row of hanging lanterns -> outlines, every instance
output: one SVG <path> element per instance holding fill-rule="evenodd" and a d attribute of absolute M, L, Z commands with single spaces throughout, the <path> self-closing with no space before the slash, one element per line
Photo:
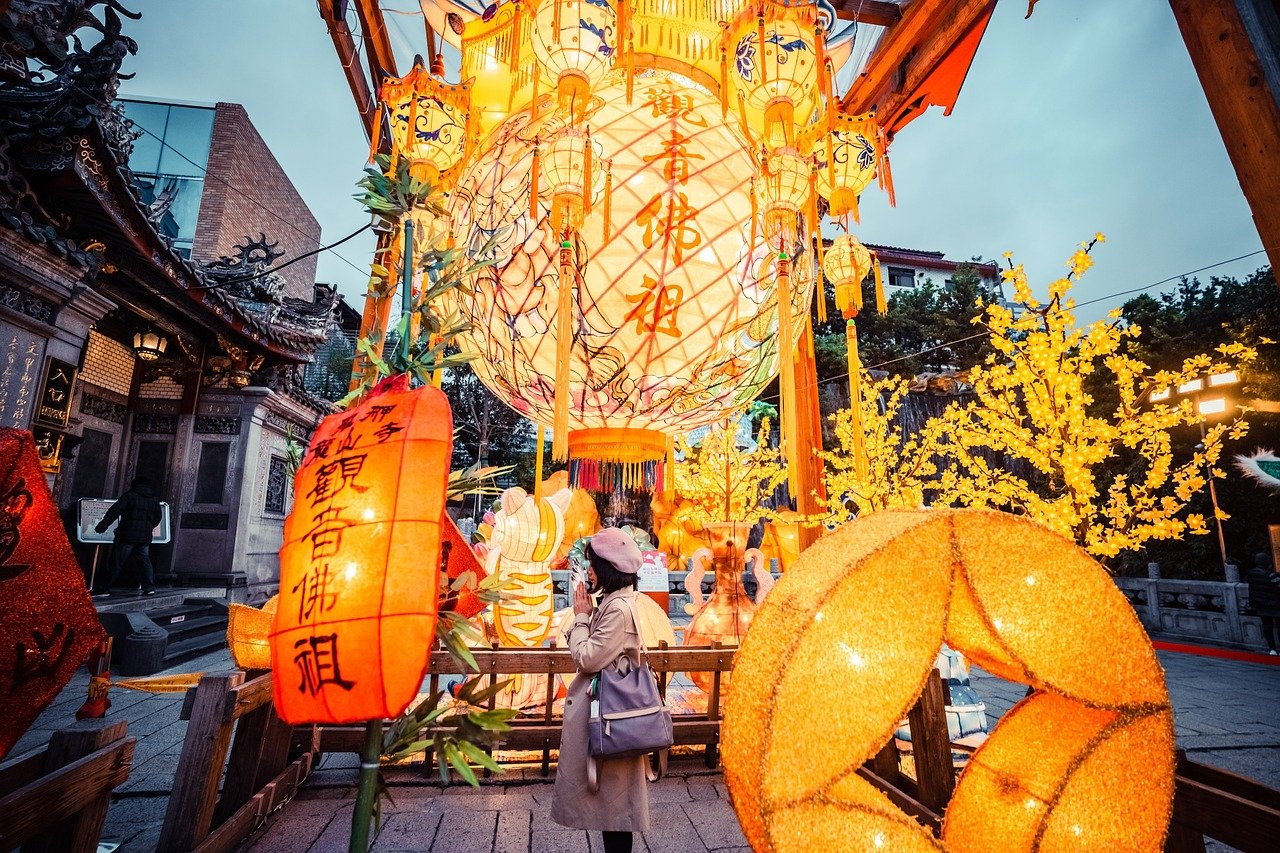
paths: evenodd
<path fill-rule="evenodd" d="M 456 306 L 475 328 L 459 339 L 463 348 L 480 356 L 475 372 L 507 404 L 553 430 L 555 458 L 591 463 L 595 480 L 648 486 L 669 454 L 670 435 L 714 421 L 758 394 L 775 374 L 783 381 L 783 440 L 793 464 L 798 461 L 792 359 L 807 320 L 811 289 L 825 271 L 851 330 L 867 269 L 866 249 L 847 231 L 858 218 L 857 196 L 878 176 L 889 191 L 885 141 L 872 115 L 843 116 L 832 93 L 836 69 L 828 44 L 834 13 L 820 4 L 763 0 L 512 0 L 463 25 L 460 42 L 463 84 L 450 84 L 418 62 L 408 76 L 385 81 L 380 94 L 395 157 L 409 157 L 413 175 L 450 189 L 453 243 L 491 253 Z M 845 230 L 824 258 L 818 216 L 823 204 Z"/>

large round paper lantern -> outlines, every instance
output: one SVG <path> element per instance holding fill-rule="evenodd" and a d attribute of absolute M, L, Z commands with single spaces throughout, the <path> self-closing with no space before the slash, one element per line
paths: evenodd
<path fill-rule="evenodd" d="M 778 371 L 774 257 L 750 223 L 753 158 L 732 121 L 723 121 L 717 98 L 685 80 L 660 72 L 637 79 L 633 103 L 628 106 L 621 72 L 615 72 L 595 91 L 585 122 L 612 163 L 602 198 L 581 224 L 572 304 L 569 429 L 629 428 L 670 434 L 710 423 L 755 398 Z M 528 200 L 535 139 L 547 140 L 564 124 L 552 113 L 533 121 L 526 111 L 512 116 L 482 144 L 478 158 L 462 172 L 453 210 L 459 243 L 494 263 L 475 272 L 456 304 L 473 328 L 458 338 L 480 380 L 516 410 L 547 427 L 553 424 L 560 242 L 541 205 L 536 222 L 530 219 Z M 792 276 L 794 337 L 798 340 L 813 287 L 812 264 L 797 262 Z"/>
<path fill-rule="evenodd" d="M 726 782 L 745 835 L 756 853 L 824 849 L 916 851 L 1160 851 L 1171 812 L 1174 774 L 1172 711 L 1161 669 L 1145 631 L 1105 570 L 1075 544 L 1027 519 L 981 510 L 931 511 L 893 510 L 847 524 L 807 549 L 758 609 L 736 658 L 722 738 Z M 971 759 L 957 784 L 939 842 L 856 772 L 883 745 L 919 695 L 943 641 L 998 677 L 1030 684 L 1036 691 L 1009 712 Z"/>
<path fill-rule="evenodd" d="M 287 723 L 343 723 L 399 716 L 418 693 L 434 641 L 440 561 L 441 529 L 452 444 L 452 423 L 447 397 L 433 386 L 409 391 L 407 375 L 385 380 L 359 406 L 323 419 L 295 479 L 295 504 L 285 523 L 280 593 L 271 636 L 275 708 Z"/>

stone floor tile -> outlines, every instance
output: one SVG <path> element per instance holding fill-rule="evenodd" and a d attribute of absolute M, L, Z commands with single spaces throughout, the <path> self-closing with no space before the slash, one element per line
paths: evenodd
<path fill-rule="evenodd" d="M 650 830 L 643 835 L 649 848 L 656 851 L 681 851 L 681 853 L 703 853 L 706 847 L 681 804 L 672 803 L 651 805 Z"/>
<path fill-rule="evenodd" d="M 410 851 L 420 853 L 425 850 L 434 849 L 432 844 L 443 816 L 440 812 L 423 811 L 391 814 L 386 819 L 370 849 L 376 853 L 399 853 L 399 851 Z"/>
<path fill-rule="evenodd" d="M 713 801 L 721 798 L 713 782 L 708 781 L 690 781 L 687 786 L 691 799 L 695 801 Z"/>
<path fill-rule="evenodd" d="M 473 810 L 460 805 L 444 812 L 436 836 L 436 840 L 431 849 L 437 853 L 488 853 L 492 850 L 497 824 L 497 812 Z"/>
<path fill-rule="evenodd" d="M 582 830 L 561 829 L 533 833 L 530 840 L 530 853 L 591 853 L 588 841 L 588 833 Z M 435 847 L 432 853 L 443 853 L 443 848 Z M 460 849 L 457 853 L 463 853 Z"/>
<path fill-rule="evenodd" d="M 493 848 L 493 853 L 527 853 L 530 845 L 531 811 L 523 808 L 508 808 L 499 812 Z"/>
<path fill-rule="evenodd" d="M 723 800 L 712 802 L 692 802 L 684 805 L 684 809 L 701 840 L 709 851 L 727 847 L 740 847 L 746 845 L 746 840 L 741 831 L 733 809 Z"/>

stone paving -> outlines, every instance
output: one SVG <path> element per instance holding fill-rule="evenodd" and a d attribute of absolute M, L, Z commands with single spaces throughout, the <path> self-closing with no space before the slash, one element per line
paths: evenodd
<path fill-rule="evenodd" d="M 394 802 L 386 807 L 386 821 L 374 849 L 477 853 L 515 851 L 601 851 L 600 835 L 559 827 L 549 820 L 551 786 L 531 770 L 518 770 L 479 790 L 434 785 L 417 770 L 395 769 L 388 773 Z M 1160 652 L 1175 707 L 1178 742 L 1191 758 L 1280 787 L 1280 666 Z M 187 724 L 179 720 L 182 694 L 156 695 L 113 689 L 109 718 L 129 720 L 129 733 L 139 739 L 131 778 L 114 795 L 103 838 L 121 843 L 125 851 L 154 851 Z M 695 760 L 673 767 L 673 774 L 651 788 L 654 828 L 637 851 L 721 851 L 746 850 L 720 777 Z M 345 850 L 356 771 L 354 755 L 327 755 L 297 799 L 280 810 L 247 842 L 244 849 L 269 853 L 322 853 Z M 71 723 L 86 694 L 88 675 L 80 673 L 14 748 L 12 757 L 46 744 L 52 731 Z M 975 670 L 973 684 L 994 722 L 1024 696 L 1025 688 Z M 232 667 L 226 650 L 190 661 L 167 672 L 224 671 Z"/>

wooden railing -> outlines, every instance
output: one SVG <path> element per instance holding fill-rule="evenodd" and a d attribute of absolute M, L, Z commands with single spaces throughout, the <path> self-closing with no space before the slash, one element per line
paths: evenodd
<path fill-rule="evenodd" d="M 361 752 L 365 728 L 356 726 L 288 727 L 277 719 L 271 706 L 271 674 L 248 678 L 244 672 L 206 676 L 189 695 L 182 715 L 190 721 L 158 851 L 231 850 L 265 820 L 268 813 L 292 796 L 323 752 Z M 111 788 L 125 779 L 134 741 L 124 741 L 123 722 L 110 729 L 111 746 L 103 750 L 94 739 L 72 749 L 56 736 L 47 762 L 30 758 L 0 771 L 0 850 L 34 836 L 72 815 L 81 815 L 53 841 L 32 849 L 92 850 L 67 839 L 97 837 Z M 1245 851 L 1273 850 L 1280 835 L 1280 792 L 1251 780 L 1193 762 L 1180 753 L 1173 818 L 1166 847 L 1168 853 L 1203 853 L 1207 836 Z M 934 669 L 908 716 L 914 773 L 905 773 L 893 739 L 858 771 L 903 810 L 937 833 L 955 786 L 953 750 L 972 751 L 949 741 L 945 709 L 949 701 L 947 686 Z M 480 674 L 491 684 L 508 675 L 547 675 L 546 707 L 538 717 L 514 720 L 500 747 L 504 749 L 541 751 L 541 774 L 550 774 L 551 752 L 560 745 L 561 721 L 553 716 L 556 676 L 576 671 L 568 649 L 495 649 L 473 650 Z M 674 717 L 676 745 L 702 745 L 708 768 L 717 766 L 721 722 L 719 714 L 722 679 L 733 667 L 735 648 L 660 647 L 647 654 L 664 693 L 674 672 L 706 672 L 712 675 L 707 713 Z M 60 766 L 86 780 L 83 788 L 51 773 L 40 780 L 45 786 L 39 793 L 15 794 L 49 767 Z M 458 667 L 447 655 L 435 654 L 429 667 L 429 690 L 436 691 L 443 676 L 456 675 Z M 434 773 L 432 762 L 424 762 L 425 772 Z M 63 792 L 75 788 L 74 796 L 64 799 Z"/>
<path fill-rule="evenodd" d="M 315 745 L 305 736 L 293 750 L 295 730 L 278 719 L 272 704 L 272 684 L 270 672 L 251 677 L 241 670 L 228 673 L 206 675 L 187 695 L 182 714 L 188 725 L 157 851 L 231 851 L 267 818 L 268 814 L 293 795 L 314 766 Z"/>
<path fill-rule="evenodd" d="M 137 739 L 127 737 L 126 721 L 86 720 L 54 733 L 46 748 L 0 765 L 0 850 L 47 851 L 61 853 L 91 853 L 96 850 L 113 789 L 127 780 Z"/>

